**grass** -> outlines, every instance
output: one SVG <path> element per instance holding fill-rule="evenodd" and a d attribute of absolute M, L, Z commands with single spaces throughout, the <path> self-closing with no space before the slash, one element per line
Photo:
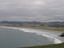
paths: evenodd
<path fill-rule="evenodd" d="M 64 43 L 60 43 L 62 44 L 52 44 L 50 45 L 38 46 L 26 47 L 18 47 L 21 48 L 64 48 Z"/>
<path fill-rule="evenodd" d="M 24 25 L 22 26 L 18 25 L 14 26 L 10 25 L 10 27 L 19 27 L 30 28 L 36 29 L 47 30 L 59 31 L 60 31 L 64 32 L 64 27 L 50 27 L 46 26 L 48 27 L 45 26 L 35 25 Z M 4 24 L 4 26 L 5 26 L 5 25 Z"/>
<path fill-rule="evenodd" d="M 45 27 L 37 26 L 39 27 L 35 26 L 36 27 L 30 26 L 26 26 L 28 27 L 24 26 L 22 27 L 29 28 L 35 29 L 46 30 L 51 30 L 56 31 L 60 31 L 64 32 L 64 27 Z"/>

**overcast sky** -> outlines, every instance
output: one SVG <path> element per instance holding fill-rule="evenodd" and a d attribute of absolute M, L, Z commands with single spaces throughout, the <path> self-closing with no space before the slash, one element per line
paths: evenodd
<path fill-rule="evenodd" d="M 40 21 L 44 22 L 47 21 L 45 22 L 50 21 L 64 21 L 64 0 L 0 0 L 0 21 Z"/>

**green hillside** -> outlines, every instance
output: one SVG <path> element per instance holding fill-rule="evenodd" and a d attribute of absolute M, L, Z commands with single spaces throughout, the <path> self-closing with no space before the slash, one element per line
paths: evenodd
<path fill-rule="evenodd" d="M 55 44 L 49 45 L 39 46 L 27 47 L 18 47 L 21 48 L 64 48 L 64 43 L 60 43 L 62 44 Z"/>

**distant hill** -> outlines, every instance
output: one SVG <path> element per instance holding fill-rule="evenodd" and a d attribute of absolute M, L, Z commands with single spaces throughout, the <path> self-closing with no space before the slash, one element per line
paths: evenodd
<path fill-rule="evenodd" d="M 52 27 L 64 27 L 64 22 L 47 22 L 42 24 L 41 25 L 41 26 L 45 26 Z"/>
<path fill-rule="evenodd" d="M 60 21 L 52 22 L 38 22 L 34 21 L 30 22 L 24 22 L 12 21 L 1 21 L 0 24 L 14 24 L 12 25 L 17 24 L 22 25 L 26 24 L 25 25 L 27 24 L 30 25 L 30 24 L 34 25 L 38 25 L 48 27 L 64 27 L 64 22 L 58 22 Z"/>
<path fill-rule="evenodd" d="M 41 22 L 34 22 L 36 21 L 28 22 L 24 22 L 12 21 L 1 21 L 0 23 L 4 23 L 11 24 L 41 24 Z"/>

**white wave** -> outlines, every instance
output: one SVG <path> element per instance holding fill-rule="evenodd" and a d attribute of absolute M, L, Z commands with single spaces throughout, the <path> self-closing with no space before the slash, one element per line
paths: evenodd
<path fill-rule="evenodd" d="M 62 41 L 56 37 L 56 35 L 51 34 L 48 32 L 49 33 L 41 31 L 32 29 L 20 28 L 14 27 L 10 27 L 2 26 L 0 27 L 6 28 L 17 29 L 22 31 L 31 33 L 35 33 L 39 35 L 45 36 L 46 37 L 50 40 L 52 41 L 53 39 L 54 43 L 55 44 L 62 43 Z"/>
<path fill-rule="evenodd" d="M 55 44 L 62 43 L 62 41 L 54 37 L 47 35 L 43 34 L 43 36 L 45 36 L 49 38 L 49 40 L 55 41 L 54 42 Z"/>

